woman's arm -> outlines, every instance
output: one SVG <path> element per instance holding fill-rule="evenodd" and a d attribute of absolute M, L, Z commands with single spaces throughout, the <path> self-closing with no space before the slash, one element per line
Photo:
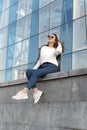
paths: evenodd
<path fill-rule="evenodd" d="M 58 42 L 58 47 L 56 49 L 55 54 L 58 55 L 62 53 L 62 46 L 60 42 Z"/>

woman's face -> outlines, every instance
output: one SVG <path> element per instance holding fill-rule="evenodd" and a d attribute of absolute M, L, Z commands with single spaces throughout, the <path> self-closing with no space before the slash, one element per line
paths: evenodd
<path fill-rule="evenodd" d="M 48 35 L 48 43 L 54 43 L 55 41 L 55 35 Z"/>

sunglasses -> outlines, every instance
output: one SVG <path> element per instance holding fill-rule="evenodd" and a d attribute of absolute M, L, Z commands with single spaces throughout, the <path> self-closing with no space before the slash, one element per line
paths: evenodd
<path fill-rule="evenodd" d="M 48 38 L 53 39 L 55 37 L 53 36 L 48 35 Z"/>

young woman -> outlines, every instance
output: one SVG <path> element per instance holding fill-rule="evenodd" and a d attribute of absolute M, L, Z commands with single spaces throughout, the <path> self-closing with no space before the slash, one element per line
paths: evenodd
<path fill-rule="evenodd" d="M 37 79 L 46 75 L 50 73 L 53 73 L 58 71 L 58 61 L 57 59 L 58 55 L 62 53 L 64 49 L 64 47 L 62 43 L 62 42 L 59 41 L 56 34 L 51 34 L 53 35 L 48 35 L 48 44 L 41 47 L 39 56 L 37 61 L 33 69 L 29 69 L 26 71 L 26 75 L 28 80 L 27 86 L 22 90 L 17 93 L 16 95 L 12 96 L 12 98 L 17 100 L 26 99 L 28 98 L 28 93 L 30 89 L 33 89 L 33 93 L 34 103 L 35 104 L 39 101 L 41 96 L 42 96 L 43 92 L 39 90 L 36 83 L 37 83 Z"/>

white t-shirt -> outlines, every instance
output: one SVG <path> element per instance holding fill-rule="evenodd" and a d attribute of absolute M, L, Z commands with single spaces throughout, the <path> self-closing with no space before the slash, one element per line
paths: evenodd
<path fill-rule="evenodd" d="M 46 62 L 52 63 L 53 64 L 57 66 L 58 66 L 58 62 L 56 58 L 58 55 L 62 53 L 62 46 L 60 42 L 57 48 L 55 48 L 47 46 L 43 46 L 40 51 L 40 56 L 36 64 L 33 69 L 38 69 L 40 65 L 41 65 Z"/>

